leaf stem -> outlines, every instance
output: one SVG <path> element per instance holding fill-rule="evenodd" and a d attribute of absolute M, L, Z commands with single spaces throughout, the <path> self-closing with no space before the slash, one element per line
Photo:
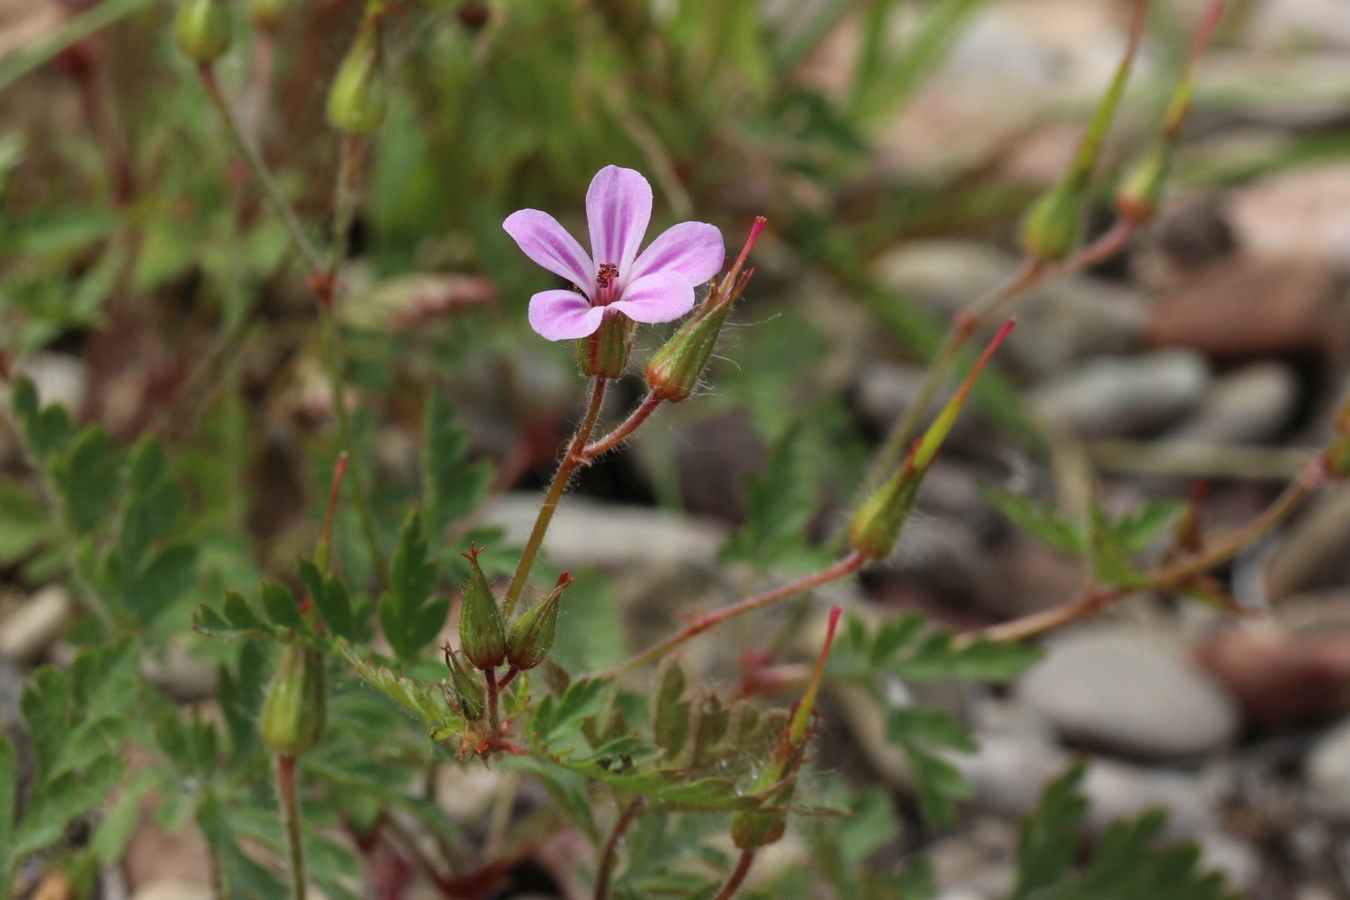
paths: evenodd
<path fill-rule="evenodd" d="M 486 684 L 486 703 L 491 740 L 500 738 L 501 734 L 499 703 L 500 690 L 496 677 L 495 669 L 489 668 L 483 670 L 484 679 Z"/>
<path fill-rule="evenodd" d="M 276 772 L 276 789 L 281 809 L 283 825 L 285 830 L 291 877 L 291 900 L 304 900 L 306 893 L 305 868 L 301 830 L 301 815 L 297 785 L 297 756 L 290 754 L 277 754 L 275 758 Z"/>
<path fill-rule="evenodd" d="M 613 873 L 619 841 L 635 817 L 641 805 L 641 799 L 635 799 L 626 806 L 616 820 L 605 844 L 598 869 L 594 896 L 595 900 L 606 900 L 609 892 L 609 884 Z"/>
<path fill-rule="evenodd" d="M 856 550 L 827 568 L 709 614 L 698 617 L 688 622 L 684 629 L 655 644 L 616 667 L 595 677 L 616 677 L 653 662 L 694 637 L 729 620 L 772 605 L 793 596 L 847 576 L 859 570 L 868 559 Z"/>
<path fill-rule="evenodd" d="M 531 533 L 503 602 L 502 617 L 508 620 L 519 599 L 542 545 L 543 539 L 560 500 L 575 470 L 586 461 L 584 454 L 587 441 L 597 422 L 607 386 L 607 380 L 600 375 L 594 379 L 585 416 L 573 436 L 542 503 Z"/>
<path fill-rule="evenodd" d="M 716 896 L 715 900 L 731 900 L 742 886 L 754 861 L 755 855 L 755 850 L 743 850 L 734 870 L 721 890 Z"/>

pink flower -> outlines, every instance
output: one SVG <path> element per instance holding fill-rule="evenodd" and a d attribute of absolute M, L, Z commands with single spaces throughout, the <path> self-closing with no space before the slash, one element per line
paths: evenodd
<path fill-rule="evenodd" d="M 725 263 L 725 249 L 719 228 L 703 222 L 684 222 L 665 231 L 638 255 L 652 211 L 652 189 L 644 177 L 634 170 L 608 166 L 597 172 L 587 192 L 586 205 L 592 255 L 588 255 L 577 241 L 549 214 L 533 209 L 517 210 L 502 225 L 533 262 L 573 283 L 580 291 L 556 289 L 533 294 L 528 314 L 531 327 L 547 340 L 580 339 L 596 332 L 606 314 L 620 313 L 638 322 L 658 323 L 676 320 L 693 309 L 695 288 L 715 275 Z"/>

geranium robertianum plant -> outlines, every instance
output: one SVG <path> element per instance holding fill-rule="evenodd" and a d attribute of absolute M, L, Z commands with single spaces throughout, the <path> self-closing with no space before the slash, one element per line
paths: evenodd
<path fill-rule="evenodd" d="M 1050 612 L 975 634 L 952 634 L 911 615 L 877 623 L 831 610 L 814 669 L 793 668 L 766 646 L 733 694 L 690 682 L 679 651 L 728 622 L 808 594 L 890 555 L 946 435 L 1011 323 L 1003 326 L 926 429 L 919 427 L 975 333 L 1026 288 L 1114 253 L 1155 212 L 1214 7 L 1156 140 L 1122 185 L 1115 227 L 1081 243 L 1100 145 L 1129 73 L 1147 4 L 1136 3 L 1130 45 L 1068 174 L 1031 209 L 1022 232 L 1027 261 L 1015 277 L 958 315 L 914 407 L 894 427 L 841 526 L 836 555 L 806 574 L 769 572 L 745 600 L 698 613 L 649 647 L 609 646 L 603 662 L 584 665 L 553 651 L 609 612 L 593 577 L 532 580 L 552 517 L 573 478 L 661 412 L 696 395 L 735 303 L 752 285 L 751 256 L 767 223 L 757 217 L 731 265 L 719 227 L 686 220 L 643 245 L 655 201 L 650 183 L 634 169 L 606 164 L 585 194 L 589 252 L 551 214 L 531 209 L 496 217 L 474 236 L 486 254 L 503 227 L 527 258 L 566 282 L 533 295 L 521 317 L 547 341 L 573 340 L 588 397 L 523 548 L 472 528 L 493 481 L 437 385 L 425 391 L 417 493 L 376 467 L 369 419 L 379 366 L 347 347 L 338 315 L 360 277 L 346 266 L 370 155 L 408 149 L 377 138 L 392 117 L 413 141 L 417 116 L 397 107 L 387 34 L 405 8 L 379 0 L 366 3 L 322 105 L 338 149 L 331 224 L 320 230 L 263 148 L 254 101 L 268 98 L 285 2 L 247 3 L 252 59 L 240 98 L 227 82 L 242 26 L 227 0 L 186 0 L 172 30 L 216 112 L 242 173 L 218 211 L 232 255 L 202 267 L 232 281 L 225 297 L 246 296 L 298 266 L 311 300 L 337 440 L 321 448 L 334 469 L 311 555 L 265 579 L 190 504 L 231 506 L 244 480 L 217 485 L 212 474 L 239 450 L 242 405 L 228 405 L 209 429 L 225 436 L 187 448 L 149 432 L 128 454 L 101 425 L 79 425 L 20 379 L 11 400 L 35 491 L 5 493 L 9 512 L 32 523 L 22 560 L 34 579 L 63 579 L 87 614 L 75 632 L 84 648 L 66 669 L 39 669 L 21 702 L 34 763 L 22 782 L 16 745 L 0 739 L 0 895 L 7 894 L 24 864 L 46 853 L 88 894 L 98 865 L 119 859 L 141 806 L 155 796 L 170 827 L 197 827 L 210 850 L 216 896 L 302 896 L 315 884 L 328 896 L 400 896 L 414 873 L 446 896 L 491 897 L 546 842 L 563 833 L 575 842 L 573 886 L 599 896 L 728 896 L 753 889 L 759 855 L 790 836 L 813 850 L 799 865 L 843 897 L 924 897 L 933 889 L 920 857 L 869 865 L 856 847 L 880 847 L 898 828 L 880 792 L 858 794 L 812 766 L 819 714 L 832 682 L 859 686 L 885 713 L 888 737 L 910 761 L 917 807 L 930 823 L 948 823 L 967 789 L 947 755 L 974 745 L 949 715 L 900 702 L 883 686 L 893 679 L 1005 680 L 1036 658 L 1022 640 L 1099 610 L 1137 587 L 1213 596 L 1204 573 L 1265 532 L 1320 483 L 1347 475 L 1350 413 L 1319 459 L 1249 528 L 1208 541 L 1193 533 L 1164 566 L 1138 568 L 1130 555 L 1143 527 L 1098 517 L 1081 529 L 1094 583 Z M 1185 849 L 1151 847 L 1159 825 L 1146 817 L 1077 868 L 1080 769 L 1053 783 L 1022 835 L 1016 897 L 1070 897 L 1118 876 L 1142 897 L 1165 888 L 1202 899 L 1226 894 Z M 596 4 L 636 75 L 663 88 L 672 140 L 717 133 L 685 82 L 704 68 L 705 35 L 672 36 L 658 57 L 679 75 L 662 84 L 642 52 L 643 5 Z M 206 583 L 215 589 L 193 618 L 220 663 L 210 713 L 185 712 L 144 676 L 140 663 L 166 646 L 173 610 L 197 603 Z M 681 198 L 675 165 L 626 109 L 604 106 L 597 162 L 638 157 L 612 148 L 621 130 L 661 169 L 668 202 Z M 501 29 L 533 27 L 545 4 L 505 3 L 457 11 L 480 43 L 453 64 L 489 53 Z M 503 774 L 487 822 L 458 819 L 438 803 L 437 786 L 486 771 Z M 637 334 L 665 336 L 642 368 L 647 393 L 624 419 L 605 429 L 603 400 L 628 370 Z M 790 467 L 771 464 L 755 491 L 747 530 L 769 535 L 801 513 L 776 501 L 791 493 Z M 136 270 L 137 246 L 171 240 L 170 229 L 130 234 L 114 265 L 90 265 L 90 281 Z M 164 202 L 142 179 L 118 177 L 131 229 Z M 616 62 L 603 45 L 586 43 L 584 87 L 603 83 Z M 255 332 L 246 306 L 211 359 L 228 359 Z M 796 870 L 760 886 L 766 896 L 797 896 L 807 880 Z M 540 94 L 563 80 L 545 53 L 534 72 Z M 94 822 L 90 844 L 62 843 L 70 822 Z M 499 146 L 492 142 L 455 170 L 487 170 Z M 1026 526 L 1047 531 L 1053 522 L 1004 500 Z M 771 540 L 745 540 L 740 552 L 769 563 Z M 171 194 L 204 198 L 228 179 L 222 170 L 198 190 Z M 512 32 L 494 63 L 520 66 Z M 131 743 L 156 762 L 133 770 L 124 758 Z M 489 96 L 505 77 L 495 69 L 475 94 Z M 522 783 L 546 790 L 550 803 L 530 802 Z M 427 84 L 403 84 L 404 99 L 416 103 Z M 767 702 L 768 687 L 781 688 L 787 704 Z M 223 556 L 245 574 L 219 575 Z M 374 198 L 385 216 L 395 199 Z"/>

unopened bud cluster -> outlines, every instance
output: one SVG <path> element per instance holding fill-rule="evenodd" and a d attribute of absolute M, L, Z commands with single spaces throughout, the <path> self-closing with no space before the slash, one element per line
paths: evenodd
<path fill-rule="evenodd" d="M 520 616 L 508 631 L 501 610 L 477 559 L 482 550 L 471 545 L 469 552 L 462 554 L 470 563 L 472 573 L 464 587 L 459 619 L 460 651 L 458 655 L 447 645 L 442 648 L 451 677 L 446 692 L 450 704 L 470 721 L 482 720 L 494 698 L 489 696 L 481 673 L 490 674 L 489 684 L 497 685 L 496 670 L 504 664 L 509 669 L 500 683 L 505 684 L 519 672 L 535 668 L 547 658 L 555 639 L 562 595 L 574 580 L 565 572 L 547 596 Z M 468 662 L 467 666 L 460 662 L 460 655 Z"/>

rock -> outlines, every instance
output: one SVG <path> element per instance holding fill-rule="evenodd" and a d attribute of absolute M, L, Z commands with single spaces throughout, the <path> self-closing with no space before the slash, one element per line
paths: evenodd
<path fill-rule="evenodd" d="M 1085 439 L 1145 436 L 1178 420 L 1198 405 L 1208 385 L 1209 377 L 1205 362 L 1197 353 L 1181 350 L 1153 352 L 1125 358 L 1099 358 L 1072 372 L 1066 373 L 1032 392 L 1028 401 L 1035 412 Z"/>
<path fill-rule="evenodd" d="M 944 606 L 957 610 L 984 609 L 994 588 L 994 572 L 982 543 L 962 522 L 952 519 L 916 517 L 906 523 L 895 555 L 869 571 L 879 581 L 916 581 L 928 592 L 942 600 Z M 873 591 L 879 598 L 885 595 L 887 588 L 874 585 Z"/>
<path fill-rule="evenodd" d="M 1276 626 L 1225 628 L 1209 634 L 1197 644 L 1194 660 L 1238 702 L 1244 719 L 1250 726 L 1261 729 L 1286 728 L 1350 712 L 1350 634 L 1297 635 Z"/>
<path fill-rule="evenodd" d="M 1309 803 L 1321 812 L 1343 819 L 1350 819 L 1350 720 L 1345 720 L 1318 739 L 1305 761 L 1304 774 L 1308 788 L 1307 797 Z"/>
<path fill-rule="evenodd" d="M 163 879 L 144 884 L 131 895 L 131 900 L 211 900 L 213 893 L 209 885 L 169 879 Z"/>
<path fill-rule="evenodd" d="M 1265 588 L 1270 601 L 1277 601 L 1295 594 L 1341 583 L 1350 567 L 1350 488 L 1338 487 L 1316 498 L 1296 522 L 1286 528 L 1266 569 Z"/>
<path fill-rule="evenodd" d="M 1133 292 L 1084 276 L 1073 276 L 1041 285 L 1008 304 L 1007 313 L 1016 315 L 1019 323 L 1000 350 L 999 359 L 1014 375 L 1036 382 L 1077 360 L 1100 353 L 1121 354 L 1134 348 L 1142 339 L 1147 316 L 1141 297 Z M 909 298 L 943 322 L 950 321 L 956 312 L 1012 276 L 1020 266 L 1020 260 L 994 247 L 968 241 L 914 241 L 886 253 L 874 265 L 880 282 Z M 997 315 L 984 332 L 990 336 L 1002 320 Z"/>
<path fill-rule="evenodd" d="M 0 655 L 20 663 L 31 663 L 40 658 L 50 644 L 61 636 L 74 614 L 73 602 L 64 587 L 53 583 L 41 589 L 0 623 Z"/>
<path fill-rule="evenodd" d="M 1261 874 L 1262 865 L 1259 854 L 1250 844 L 1218 831 L 1200 834 L 1197 839 L 1201 850 L 1200 868 L 1221 872 L 1229 886 L 1239 890 L 1246 896 L 1251 896 Z"/>
<path fill-rule="evenodd" d="M 1275 356 L 1297 356 L 1311 353 L 1334 359 L 1343 357 L 1349 343 L 1346 312 L 1337 305 L 1335 280 L 1328 269 L 1303 263 L 1238 256 L 1216 263 L 1162 295 L 1147 330 L 1147 341 L 1158 347 L 1190 347 L 1217 361 L 1236 362 Z"/>
<path fill-rule="evenodd" d="M 563 567 L 606 566 L 619 567 L 642 564 L 666 564 L 713 561 L 725 538 L 725 528 L 707 520 L 675 515 L 643 507 L 605 504 L 570 496 L 559 507 L 544 542 L 544 550 Z M 499 498 L 485 512 L 483 524 L 504 528 L 506 542 L 524 544 L 536 518 L 541 497 L 532 493 L 512 493 Z"/>
<path fill-rule="evenodd" d="M 681 407 L 675 410 L 668 410 L 657 425 L 644 427 L 632 440 L 622 460 L 630 462 L 648 483 L 657 482 L 673 469 L 682 508 L 688 512 L 729 522 L 740 522 L 745 516 L 745 480 L 747 475 L 760 473 L 770 452 L 747 414 L 741 410 L 707 413 L 694 408 Z"/>
<path fill-rule="evenodd" d="M 1350 7 L 1338 0 L 1280 0 L 1256 4 L 1247 27 L 1249 43 L 1257 48 L 1271 50 L 1350 49 Z"/>
<path fill-rule="evenodd" d="M 1288 366 L 1273 361 L 1246 366 L 1216 379 L 1204 396 L 1200 406 L 1188 420 L 1167 434 L 1167 439 L 1222 444 L 1263 443 L 1277 438 L 1291 421 L 1298 401 L 1299 379 Z"/>
<path fill-rule="evenodd" d="M 1084 559 L 1059 550 L 1022 531 L 1014 529 L 991 551 L 998 576 L 985 607 L 1000 619 L 1009 619 L 1041 611 L 1070 600 L 1082 591 L 1085 577 Z"/>
<path fill-rule="evenodd" d="M 1285 170 L 1269 175 L 1233 192 L 1228 199 L 1227 208 L 1240 245 L 1249 253 L 1258 256 L 1335 264 L 1350 263 L 1350 170 L 1350 165 L 1343 162 L 1322 162 Z"/>
<path fill-rule="evenodd" d="M 1046 657 L 1018 681 L 1015 688 L 1017 699 L 1045 716 L 1065 739 L 1140 758 L 1163 759 L 1196 757 L 1226 747 L 1234 739 L 1239 722 L 1235 703 L 1205 674 L 1190 664 L 1183 653 L 1168 643 L 1168 636 L 1133 627 L 1103 625 L 1066 632 L 1048 642 Z"/>

